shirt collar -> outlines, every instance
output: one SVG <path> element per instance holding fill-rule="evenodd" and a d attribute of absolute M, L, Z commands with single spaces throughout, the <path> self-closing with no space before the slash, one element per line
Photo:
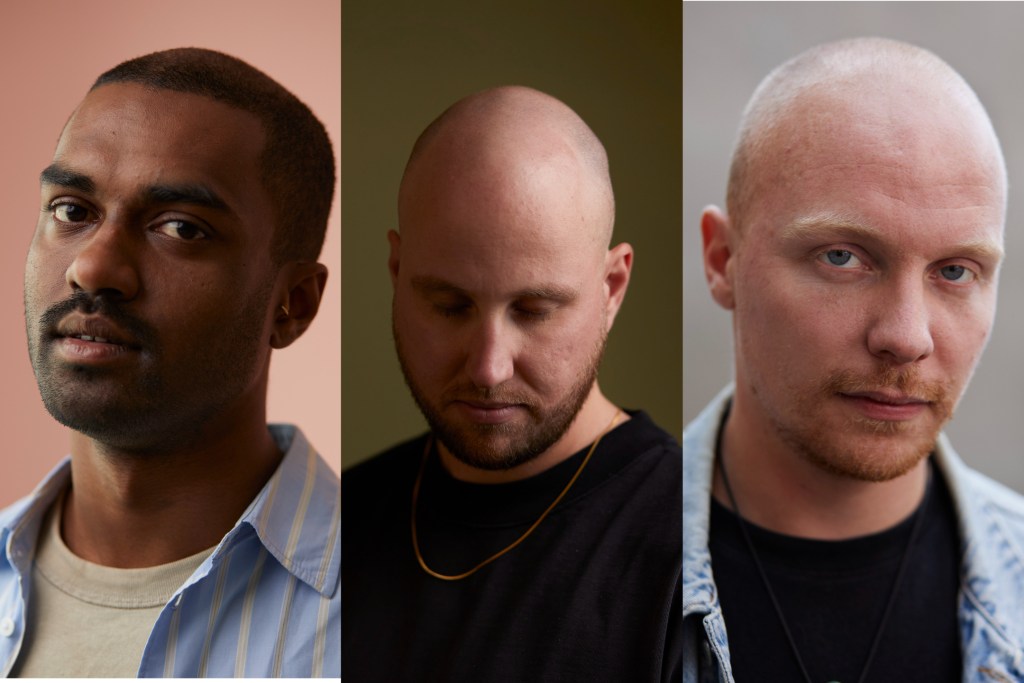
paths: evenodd
<path fill-rule="evenodd" d="M 692 613 L 708 613 L 717 608 L 717 597 L 711 571 L 711 558 L 708 540 L 710 520 L 710 501 L 715 444 L 722 418 L 732 396 L 733 387 L 730 383 L 686 428 L 683 435 L 683 618 Z"/>
<path fill-rule="evenodd" d="M 40 526 L 47 510 L 56 498 L 69 485 L 71 473 L 71 456 L 65 456 L 44 478 L 30 494 L 17 501 L 0 513 L 0 535 L 3 539 L 4 548 L 8 561 L 23 574 L 29 571 L 39 534 Z"/>
<path fill-rule="evenodd" d="M 1016 668 L 1024 668 L 1024 633 L 1018 609 L 1024 602 L 1024 554 L 1021 550 L 1022 533 L 1020 520 L 1024 519 L 1024 504 L 1019 494 L 969 468 L 960 458 L 945 435 L 940 433 L 934 453 L 938 465 L 949 487 L 957 513 L 962 545 L 962 588 L 968 599 L 1011 646 Z"/>
<path fill-rule="evenodd" d="M 1024 639 L 1018 611 L 1005 607 L 1024 604 L 1024 588 L 1020 585 L 1024 572 L 1024 555 L 1017 550 L 1022 540 L 1010 530 L 1024 517 L 1024 506 L 1019 495 L 969 468 L 960 458 L 944 433 L 939 433 L 933 455 L 954 500 L 963 547 L 962 566 L 962 588 L 968 595 L 968 601 L 984 614 L 985 621 L 996 629 L 1007 652 L 1018 668 L 1024 665 L 1024 654 L 1017 649 Z M 718 598 L 713 580 L 708 537 L 710 518 L 710 498 L 716 437 L 734 390 L 731 383 L 685 429 L 683 439 L 683 499 L 684 505 L 683 550 L 684 618 L 691 614 L 706 614 L 718 610 Z"/>
<path fill-rule="evenodd" d="M 340 480 L 317 453 L 299 429 L 291 425 L 270 425 L 270 431 L 285 454 L 278 468 L 242 516 L 232 533 L 245 523 L 254 529 L 264 546 L 289 572 L 325 596 L 331 596 L 340 583 Z"/>
<path fill-rule="evenodd" d="M 252 528 L 268 551 L 291 573 L 323 595 L 330 597 L 339 586 L 340 564 L 340 481 L 298 428 L 292 425 L 269 425 L 270 432 L 285 455 L 273 475 L 204 565 L 233 545 L 233 539 L 246 528 Z M 0 513 L 0 532 L 9 561 L 22 571 L 26 571 L 31 562 L 42 518 L 54 499 L 68 484 L 70 477 L 70 456 L 63 459 L 30 494 Z"/>

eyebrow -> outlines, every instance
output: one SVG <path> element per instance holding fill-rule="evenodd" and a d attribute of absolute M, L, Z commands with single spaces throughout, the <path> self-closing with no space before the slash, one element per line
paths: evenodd
<path fill-rule="evenodd" d="M 51 164 L 40 173 L 40 182 L 45 185 L 54 185 L 76 189 L 85 193 L 93 193 L 95 190 L 95 184 L 93 180 L 85 175 L 63 167 L 57 164 Z"/>
<path fill-rule="evenodd" d="M 884 242 L 886 235 L 883 231 L 844 216 L 824 215 L 798 219 L 781 229 L 781 237 L 785 240 L 799 240 L 817 237 L 824 234 L 853 238 L 862 241 Z M 989 240 L 971 239 L 951 245 L 951 249 L 961 254 L 988 261 L 1001 262 L 1004 256 L 1004 251 L 1001 246 Z"/>
<path fill-rule="evenodd" d="M 166 203 L 189 204 L 226 212 L 230 210 L 226 202 L 222 199 L 211 189 L 204 185 L 198 184 L 179 184 L 175 185 L 156 185 L 148 187 L 145 193 L 154 203 Z"/>
<path fill-rule="evenodd" d="M 516 299 L 541 299 L 553 301 L 561 304 L 570 303 L 578 297 L 578 292 L 571 288 L 555 285 L 542 285 L 535 287 L 529 287 L 512 293 L 511 298 Z M 463 296 L 470 295 L 466 290 L 443 279 L 431 276 L 414 276 L 411 280 L 412 287 L 423 294 L 457 294 Z"/>
<path fill-rule="evenodd" d="M 144 193 L 151 203 L 162 204 L 188 204 L 226 212 L 230 211 L 228 204 L 215 192 L 205 185 L 194 183 L 183 183 L 181 184 L 157 184 L 145 188 Z M 94 193 L 97 185 L 89 176 L 54 163 L 45 168 L 40 174 L 40 182 L 45 185 L 53 185 L 75 189 L 88 194 Z"/>

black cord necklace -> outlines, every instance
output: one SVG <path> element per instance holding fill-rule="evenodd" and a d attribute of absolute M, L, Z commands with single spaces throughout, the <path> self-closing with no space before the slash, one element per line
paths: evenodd
<path fill-rule="evenodd" d="M 746 523 L 736 502 L 726 471 L 721 446 L 721 432 L 719 434 L 716 450 L 717 462 L 724 486 L 737 519 L 745 542 L 778 618 L 796 661 L 806 683 L 813 683 L 800 654 L 777 598 L 755 548 Z M 931 471 L 929 467 L 924 499 L 914 514 L 915 518 L 910 537 L 904 550 L 882 617 L 861 671 L 856 683 L 864 683 L 881 641 L 887 622 L 892 611 L 907 567 L 912 547 L 917 539 L 924 517 L 924 511 L 931 495 Z"/>

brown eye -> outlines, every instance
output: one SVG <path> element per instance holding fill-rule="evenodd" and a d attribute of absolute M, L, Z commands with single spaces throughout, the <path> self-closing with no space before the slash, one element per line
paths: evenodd
<path fill-rule="evenodd" d="M 195 241 L 205 239 L 206 235 L 196 226 L 189 222 L 178 220 L 171 220 L 161 223 L 155 230 L 172 238 L 183 241 Z"/>
<path fill-rule="evenodd" d="M 88 210 L 83 207 L 76 204 L 62 203 L 53 207 L 53 214 L 57 221 L 68 223 L 78 223 L 87 219 L 88 215 Z"/>

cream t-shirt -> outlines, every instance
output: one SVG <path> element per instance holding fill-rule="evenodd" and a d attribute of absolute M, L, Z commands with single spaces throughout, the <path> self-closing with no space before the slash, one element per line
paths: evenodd
<path fill-rule="evenodd" d="M 60 495 L 43 521 L 32 573 L 32 585 L 25 638 L 11 675 L 22 677 L 135 677 L 150 633 L 159 614 L 174 593 L 212 552 L 213 548 L 168 564 L 138 569 L 111 568 L 91 563 L 74 555 L 63 542 L 59 531 L 64 496 Z"/>

